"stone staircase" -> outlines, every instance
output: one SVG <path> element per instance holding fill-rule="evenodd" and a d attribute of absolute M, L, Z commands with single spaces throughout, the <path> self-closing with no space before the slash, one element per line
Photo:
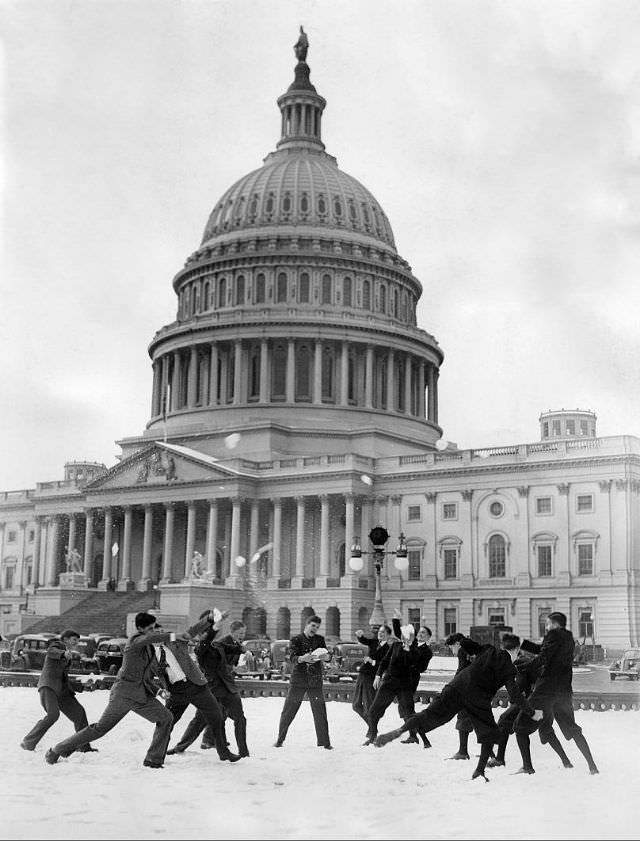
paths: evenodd
<path fill-rule="evenodd" d="M 153 593 L 127 592 L 104 592 L 100 591 L 92 594 L 81 602 L 58 616 L 44 617 L 25 629 L 22 633 L 36 633 L 47 632 L 58 633 L 67 628 L 73 628 L 81 634 L 87 634 L 92 632 L 109 634 L 115 637 L 126 636 L 126 615 L 146 610 L 153 613 Z"/>

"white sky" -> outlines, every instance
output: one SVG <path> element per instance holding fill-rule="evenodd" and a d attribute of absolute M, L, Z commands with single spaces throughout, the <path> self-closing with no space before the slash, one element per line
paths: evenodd
<path fill-rule="evenodd" d="M 0 0 L 0 137 L 2 190 L 0 324 L 0 490 L 10 490 L 61 477 L 65 460 L 115 461 L 117 439 L 141 433 L 149 417 L 151 376 L 147 347 L 156 330 L 175 319 L 176 304 L 170 281 L 198 245 L 209 213 L 222 193 L 274 149 L 281 129 L 276 100 L 293 79 L 293 46 L 301 23 L 309 35 L 311 80 L 327 100 L 322 137 L 343 170 L 362 181 L 383 204 L 394 230 L 398 249 L 424 287 L 417 323 L 437 338 L 446 355 L 440 378 L 440 421 L 446 437 L 464 448 L 535 441 L 541 410 L 578 407 L 597 411 L 599 435 L 640 434 L 639 298 L 640 164 L 640 3 L 621 0 L 465 0 L 92 0 Z"/>
<path fill-rule="evenodd" d="M 52 767 L 44 762 L 45 750 L 72 733 L 72 724 L 62 715 L 33 753 L 23 751 L 18 743 L 42 715 L 35 688 L 0 689 L 0 743 L 3 747 L 2 767 L 8 771 L 2 787 L 2 834 L 6 839 L 65 841 L 146 839 L 247 839 L 274 840 L 363 839 L 370 841 L 460 839 L 508 839 L 581 841 L 638 838 L 637 790 L 640 731 L 637 711 L 576 712 L 576 719 L 583 729 L 601 773 L 592 777 L 573 742 L 562 742 L 575 768 L 565 770 L 554 753 L 534 736 L 530 744 L 536 775 L 513 775 L 522 763 L 513 736 L 507 746 L 506 767 L 487 770 L 490 783 L 470 780 L 479 750 L 473 734 L 468 741 L 472 761 L 446 761 L 459 746 L 454 721 L 430 733 L 431 750 L 395 741 L 383 748 L 363 747 L 365 726 L 347 703 L 330 701 L 326 704 L 333 752 L 317 748 L 309 703 L 303 702 L 282 749 L 273 749 L 283 698 L 244 699 L 250 757 L 233 764 L 219 761 L 214 750 L 201 752 L 198 741 L 182 756 L 168 757 L 162 770 L 145 769 L 141 764 L 151 739 L 153 725 L 132 713 L 95 745 L 99 753 L 75 754 Z M 97 720 L 108 700 L 107 691 L 78 694 L 91 723 Z M 394 704 L 379 724 L 381 733 L 398 726 L 400 721 Z M 175 743 L 195 711 L 191 706 L 176 726 Z M 232 723 L 227 721 L 227 736 L 235 749 Z"/>

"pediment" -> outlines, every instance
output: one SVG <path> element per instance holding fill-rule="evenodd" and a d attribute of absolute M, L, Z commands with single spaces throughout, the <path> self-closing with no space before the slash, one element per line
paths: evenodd
<path fill-rule="evenodd" d="M 181 446 L 157 442 L 126 458 L 85 487 L 86 491 L 102 491 L 152 487 L 169 487 L 176 484 L 220 481 L 238 477 L 238 471 L 220 464 L 212 457 Z"/>

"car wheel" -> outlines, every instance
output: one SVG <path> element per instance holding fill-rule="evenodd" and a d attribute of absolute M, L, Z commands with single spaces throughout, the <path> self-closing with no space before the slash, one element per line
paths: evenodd
<path fill-rule="evenodd" d="M 615 681 L 616 675 L 612 673 L 610 675 L 610 679 L 611 681 Z"/>

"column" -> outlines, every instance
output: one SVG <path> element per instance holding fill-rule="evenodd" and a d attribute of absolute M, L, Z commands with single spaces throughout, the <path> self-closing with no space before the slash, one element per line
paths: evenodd
<path fill-rule="evenodd" d="M 304 496 L 296 497 L 297 509 L 296 538 L 295 578 L 303 579 L 305 574 L 304 565 L 304 535 L 305 513 L 305 500 Z"/>
<path fill-rule="evenodd" d="M 166 584 L 171 583 L 172 565 L 173 537 L 174 535 L 174 518 L 175 516 L 174 503 L 165 503 L 165 533 L 163 553 L 162 584 Z"/>
<path fill-rule="evenodd" d="M 437 425 L 438 421 L 438 385 L 439 373 L 436 369 L 434 376 L 434 421 Z"/>
<path fill-rule="evenodd" d="M 26 554 L 25 550 L 26 546 L 26 531 L 27 521 L 20 521 L 19 525 L 20 531 L 20 559 L 18 581 L 13 584 L 17 583 L 20 589 L 20 592 L 23 592 L 25 585 L 26 578 L 25 575 L 25 558 Z"/>
<path fill-rule="evenodd" d="M 411 354 L 406 353 L 404 367 L 405 371 L 404 394 L 404 412 L 408 415 L 412 414 L 412 402 L 411 398 L 412 394 L 412 363 Z"/>
<path fill-rule="evenodd" d="M 214 406 L 217 405 L 218 399 L 218 349 L 216 343 L 212 341 L 210 351 L 210 364 L 209 373 L 210 377 L 209 382 L 209 404 Z"/>
<path fill-rule="evenodd" d="M 153 512 L 152 505 L 148 503 L 144 505 L 144 520 L 143 543 L 142 568 L 142 574 L 137 589 L 140 591 L 146 591 L 151 589 L 151 558 L 152 540 Z"/>
<path fill-rule="evenodd" d="M 160 414 L 161 398 L 161 366 L 159 360 L 154 360 L 152 365 L 153 379 L 152 391 L 151 412 L 151 416 L 155 417 Z"/>
<path fill-rule="evenodd" d="M 344 340 L 341 344 L 341 357 L 340 362 L 341 366 L 340 387 L 340 406 L 348 406 L 348 342 Z"/>
<path fill-rule="evenodd" d="M 322 404 L 322 344 L 321 340 L 316 340 L 314 347 L 314 369 L 313 390 L 312 399 L 314 404 Z"/>
<path fill-rule="evenodd" d="M 387 524 L 388 520 L 387 515 L 387 505 L 388 497 L 380 495 L 376 497 L 377 507 L 377 514 L 376 521 L 375 525 L 380 525 L 388 528 Z"/>
<path fill-rule="evenodd" d="M 206 352 L 202 358 L 202 375 L 199 379 L 199 392 L 197 395 L 197 401 L 199 405 L 206 406 L 210 403 L 209 393 L 210 373 L 210 357 Z"/>
<path fill-rule="evenodd" d="M 111 576 L 111 547 L 113 520 L 113 514 L 109 507 L 104 510 L 104 527 L 103 550 L 103 568 L 102 579 L 100 589 L 107 589 Z"/>
<path fill-rule="evenodd" d="M 395 392 L 395 381 L 394 358 L 394 351 L 389 349 L 387 356 L 387 411 L 396 411 Z"/>
<path fill-rule="evenodd" d="M 434 375 L 435 369 L 432 364 L 428 364 L 427 372 L 428 394 L 428 398 L 427 419 L 430 421 L 435 422 L 435 404 L 434 400 L 435 396 L 435 379 Z"/>
<path fill-rule="evenodd" d="M 558 549 L 556 567 L 556 578 L 560 586 L 569 586 L 571 582 L 572 558 L 573 548 L 571 538 L 571 530 L 569 499 L 569 495 L 570 487 L 569 483 L 557 484 L 559 495 L 557 499 L 558 513 L 559 521 L 566 523 L 566 539 L 564 552 L 561 542 L 558 545 Z M 565 595 L 558 593 L 559 596 Z"/>
<path fill-rule="evenodd" d="M 50 527 L 48 551 L 47 574 L 47 586 L 54 587 L 58 584 L 58 569 L 57 571 L 58 555 L 59 525 L 59 516 L 55 515 L 51 518 Z"/>
<path fill-rule="evenodd" d="M 259 547 L 259 501 L 254 499 L 255 500 L 251 500 L 250 515 L 249 546 L 249 556 L 246 561 L 250 564 Z"/>
<path fill-rule="evenodd" d="M 348 562 L 350 555 L 350 550 L 353 543 L 354 531 L 354 496 L 352 493 L 345 494 L 345 575 L 353 575 L 354 573 Z"/>
<path fill-rule="evenodd" d="M 180 352 L 176 350 L 173 354 L 173 367 L 171 387 L 171 411 L 177 411 L 180 406 L 179 394 L 180 392 Z"/>
<path fill-rule="evenodd" d="M 361 502 L 361 524 L 360 545 L 366 548 L 368 541 L 368 535 L 371 530 L 371 524 L 372 502 L 370 498 L 363 498 Z M 371 567 L 370 555 L 362 555 L 364 563 L 361 575 L 366 576 L 372 574 L 370 567 Z M 348 546 L 345 551 L 350 552 L 350 546 Z M 348 556 L 347 561 L 348 564 Z"/>
<path fill-rule="evenodd" d="M 122 556 L 122 570 L 121 577 L 118 583 L 118 591 L 128 591 L 133 589 L 133 582 L 131 576 L 131 545 L 132 523 L 132 510 L 131 506 L 124 506 L 124 526 Z"/>
<path fill-rule="evenodd" d="M 39 516 L 35 516 L 35 529 L 33 555 L 32 580 L 33 588 L 37 589 L 39 585 L 40 569 L 40 560 L 42 541 L 42 518 Z"/>
<path fill-rule="evenodd" d="M 230 545 L 229 576 L 234 576 L 238 571 L 235 561 L 236 557 L 240 554 L 240 537 L 241 515 L 241 499 L 235 496 L 232 501 L 231 536 Z"/>
<path fill-rule="evenodd" d="M 373 365 L 374 351 L 372 346 L 368 345 L 366 348 L 365 365 L 365 393 L 364 397 L 365 401 L 365 408 L 373 408 Z"/>
<path fill-rule="evenodd" d="M 467 538 L 465 542 L 469 545 L 465 553 L 465 543 L 462 544 L 461 549 L 463 553 L 463 557 L 459 559 L 459 563 L 461 575 L 462 585 L 466 587 L 473 587 L 475 582 L 475 577 L 479 577 L 479 564 L 477 558 L 474 565 L 474 546 L 478 544 L 474 540 L 474 527 L 477 535 L 478 525 L 477 516 L 474 521 L 473 512 L 473 490 L 468 489 L 464 489 L 461 493 L 463 500 L 467 503 L 466 507 L 465 518 L 467 521 Z"/>
<path fill-rule="evenodd" d="M 93 512 L 90 508 L 85 511 L 85 531 L 84 554 L 84 574 L 88 583 L 91 579 L 93 562 Z"/>
<path fill-rule="evenodd" d="M 238 339 L 234 343 L 234 373 L 233 396 L 233 404 L 238 405 L 243 402 L 242 385 L 243 374 L 242 353 L 242 341 Z"/>
<path fill-rule="evenodd" d="M 269 364 L 269 348 L 267 339 L 263 339 L 261 342 L 260 367 L 260 403 L 268 403 L 270 400 Z"/>
<path fill-rule="evenodd" d="M 273 559 L 273 572 L 272 574 L 274 579 L 279 579 L 281 574 L 281 529 L 282 507 L 282 500 L 279 498 L 273 498 L 273 533 L 272 537 L 273 547 L 272 551 Z"/>
<path fill-rule="evenodd" d="M 418 367 L 418 416 L 423 420 L 425 416 L 425 364 L 423 360 L 420 360 Z"/>
<path fill-rule="evenodd" d="M 197 375 L 198 353 L 196 345 L 190 347 L 190 354 L 187 385 L 188 391 L 187 403 L 189 407 L 195 407 L 197 400 Z"/>
<path fill-rule="evenodd" d="M 216 575 L 217 542 L 218 520 L 218 503 L 216 499 L 211 499 L 209 502 L 209 512 L 207 534 L 207 573 L 212 580 Z"/>
<path fill-rule="evenodd" d="M 402 495 L 394 495 L 389 498 L 390 507 L 389 516 L 387 529 L 390 535 L 390 539 L 388 545 L 388 549 L 395 549 L 398 543 L 398 537 L 401 531 L 401 523 L 400 508 L 402 499 Z M 389 555 L 385 560 L 385 567 L 387 571 L 387 575 L 395 579 L 402 578 L 401 572 L 395 567 L 395 556 Z"/>
<path fill-rule="evenodd" d="M 191 574 L 191 564 L 193 559 L 195 548 L 196 522 L 196 505 L 194 501 L 189 501 L 187 505 L 187 526 L 183 581 L 189 581 Z"/>
<path fill-rule="evenodd" d="M 68 543 L 67 550 L 70 554 L 76 547 L 76 513 L 72 513 L 68 515 L 69 521 L 69 526 Z"/>
<path fill-rule="evenodd" d="M 286 402 L 292 403 L 295 402 L 295 343 L 291 338 L 287 342 L 287 355 L 286 378 Z"/>
<path fill-rule="evenodd" d="M 325 494 L 320 494 L 321 512 L 320 559 L 320 576 L 329 576 L 330 551 L 329 548 L 330 544 L 329 537 L 329 495 Z"/>
<path fill-rule="evenodd" d="M 168 413 L 170 408 L 169 403 L 169 354 L 164 354 L 161 359 L 162 369 L 161 399 L 160 402 L 160 412 L 164 418 Z"/>

